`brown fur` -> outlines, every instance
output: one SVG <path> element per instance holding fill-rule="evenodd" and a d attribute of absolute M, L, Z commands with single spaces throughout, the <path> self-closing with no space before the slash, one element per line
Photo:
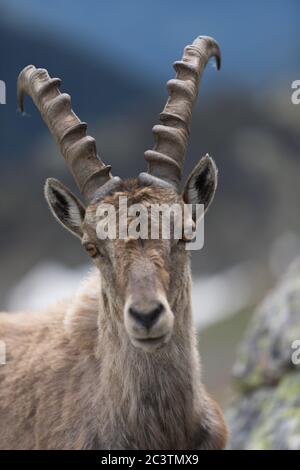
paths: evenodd
<path fill-rule="evenodd" d="M 223 449 L 226 444 L 226 429 L 220 409 L 207 393 L 201 382 L 200 362 L 191 312 L 191 282 L 189 257 L 183 243 L 162 240 L 145 242 L 116 240 L 101 242 L 106 255 L 94 261 L 99 269 L 93 272 L 72 301 L 61 303 L 45 312 L 38 313 L 0 314 L 0 338 L 6 342 L 7 364 L 0 367 L 0 449 L 9 449 Z M 172 334 L 168 342 L 151 353 L 133 345 L 124 326 L 124 305 L 128 297 L 147 296 L 149 291 L 159 290 L 166 298 L 174 319 Z M 180 198 L 169 189 L 138 188 L 134 182 L 128 182 L 120 192 L 130 197 L 130 203 L 142 201 L 146 204 L 159 201 L 171 202 Z M 83 226 L 84 236 L 99 245 L 99 240 L 95 239 L 95 205 L 87 208 Z M 117 205 L 117 194 L 105 200 Z"/>

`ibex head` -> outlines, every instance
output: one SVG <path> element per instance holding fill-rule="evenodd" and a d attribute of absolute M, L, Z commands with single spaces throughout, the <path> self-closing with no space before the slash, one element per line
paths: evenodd
<path fill-rule="evenodd" d="M 140 174 L 136 179 L 124 181 L 111 175 L 111 166 L 104 164 L 97 154 L 95 140 L 86 134 L 86 124 L 80 121 L 71 108 L 70 96 L 59 91 L 60 79 L 50 78 L 46 70 L 28 66 L 21 73 L 18 80 L 18 98 L 20 109 L 23 110 L 23 99 L 25 92 L 31 97 L 60 147 L 61 151 L 85 201 L 85 205 L 58 180 L 48 179 L 45 188 L 46 199 L 55 218 L 79 238 L 101 272 L 103 286 L 103 301 L 120 313 L 112 319 L 117 328 L 125 328 L 132 343 L 148 351 L 155 350 L 168 342 L 176 325 L 184 322 L 184 312 L 176 311 L 178 296 L 182 295 L 182 285 L 185 279 L 189 279 L 189 258 L 185 246 L 187 240 L 183 237 L 178 240 L 173 237 L 166 241 L 161 235 L 156 239 L 134 239 L 130 237 L 100 240 L 97 234 L 98 212 L 104 204 L 110 203 L 120 212 L 120 196 L 127 196 L 129 207 L 138 202 L 148 208 L 150 204 L 203 204 L 206 210 L 213 198 L 217 183 L 217 171 L 213 160 L 207 155 L 200 160 L 191 173 L 181 192 L 179 188 L 191 124 L 192 110 L 197 97 L 200 78 L 207 63 L 213 55 L 220 68 L 220 49 L 212 38 L 202 36 L 196 39 L 193 44 L 185 48 L 182 61 L 175 62 L 176 78 L 168 82 L 169 97 L 160 118 L 160 124 L 153 127 L 156 142 L 154 149 L 144 152 L 148 167 L 147 172 Z M 196 214 L 193 210 L 190 221 L 196 224 Z M 187 281 L 186 290 L 190 289 Z"/>

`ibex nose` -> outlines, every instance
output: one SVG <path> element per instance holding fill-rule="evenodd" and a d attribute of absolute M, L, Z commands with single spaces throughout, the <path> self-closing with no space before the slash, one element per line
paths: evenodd
<path fill-rule="evenodd" d="M 135 307 L 131 306 L 129 309 L 129 313 L 134 320 L 144 327 L 148 329 L 150 329 L 157 321 L 160 316 L 163 312 L 164 311 L 164 307 L 162 303 L 158 302 L 155 306 L 155 307 L 150 310 L 146 311 L 142 311 Z"/>

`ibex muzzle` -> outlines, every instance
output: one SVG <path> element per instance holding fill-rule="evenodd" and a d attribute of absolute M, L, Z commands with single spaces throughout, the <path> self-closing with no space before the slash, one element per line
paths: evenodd
<path fill-rule="evenodd" d="M 174 320 L 174 316 L 170 308 L 167 297 L 163 280 L 160 276 L 160 272 L 147 256 L 140 258 L 131 265 L 128 276 L 126 299 L 124 313 L 125 326 L 128 334 L 133 345 L 141 348 L 147 351 L 151 351 L 155 350 L 168 342 L 172 334 Z"/>

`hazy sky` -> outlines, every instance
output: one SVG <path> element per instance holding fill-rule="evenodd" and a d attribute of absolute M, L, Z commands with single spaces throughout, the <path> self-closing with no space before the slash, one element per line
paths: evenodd
<path fill-rule="evenodd" d="M 152 0 L 148 2 L 139 0 L 113 0 L 109 1 L 93 0 L 52 0 L 48 2 L 41 0 L 0 0 L 0 6 L 5 8 L 5 17 L 8 22 L 26 26 L 34 31 L 47 30 L 82 48 L 86 53 L 111 55 L 122 62 L 126 60 L 137 69 L 154 77 L 166 76 L 170 74 L 170 61 L 179 58 L 183 46 L 200 34 L 212 35 L 221 43 L 223 57 L 223 77 L 231 80 L 234 78 L 257 84 L 263 84 L 297 70 L 300 60 L 300 35 L 299 30 L 300 2 L 296 0 L 254 0 L 250 1 L 230 0 L 171 0 Z"/>

